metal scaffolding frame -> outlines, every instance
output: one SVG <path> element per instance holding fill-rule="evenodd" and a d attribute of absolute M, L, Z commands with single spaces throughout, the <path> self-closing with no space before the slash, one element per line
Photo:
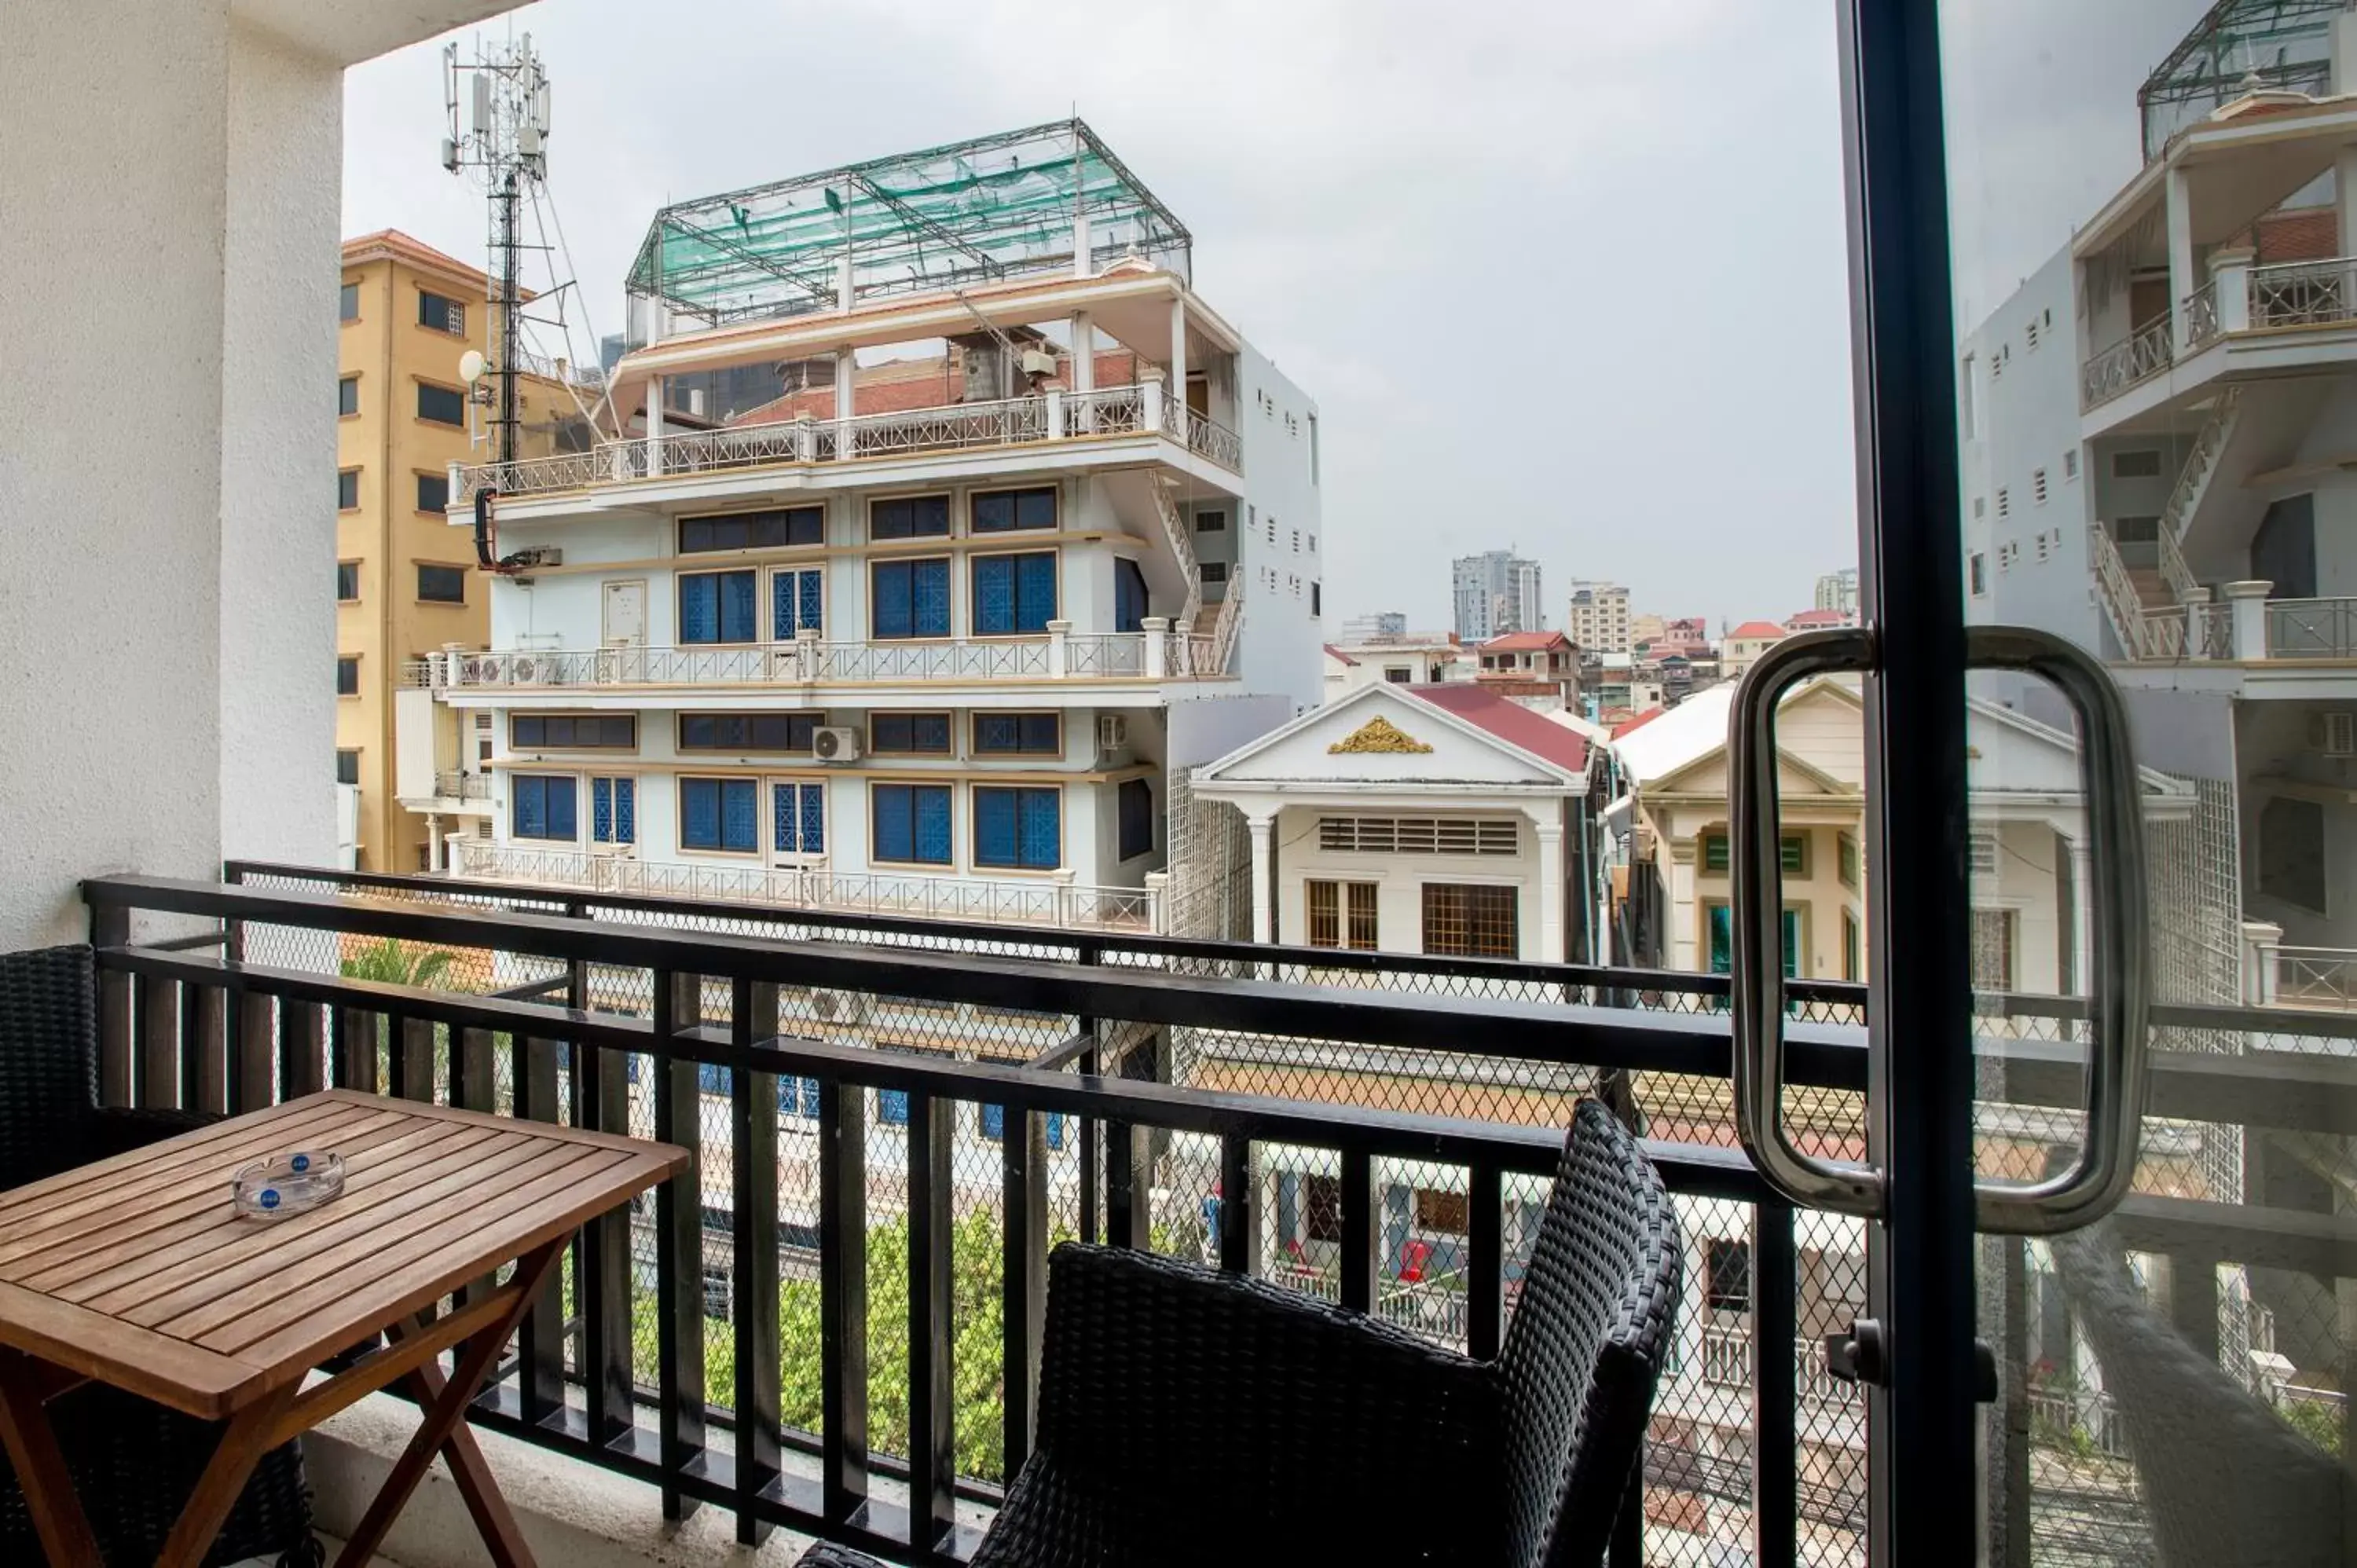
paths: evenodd
<path fill-rule="evenodd" d="M 654 217 L 627 277 L 635 336 L 644 336 L 651 302 L 707 325 L 852 307 L 891 295 L 961 289 L 1024 274 L 1071 270 L 1085 242 L 1090 270 L 1133 252 L 1190 277 L 1191 235 L 1175 215 L 1077 118 L 850 165 L 665 207 Z"/>
<path fill-rule="evenodd" d="M 2347 8 L 2347 0 L 2218 0 L 2138 90 L 2145 156 L 2158 156 L 2171 135 L 2222 105 L 2244 95 L 2254 86 L 2320 96 L 2330 90 L 2330 33 L 2333 16 Z"/>

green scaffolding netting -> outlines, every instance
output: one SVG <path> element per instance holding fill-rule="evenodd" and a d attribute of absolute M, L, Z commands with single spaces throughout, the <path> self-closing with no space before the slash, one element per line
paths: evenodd
<path fill-rule="evenodd" d="M 2138 93 L 2147 157 L 2158 156 L 2172 134 L 2243 95 L 2254 85 L 2321 96 L 2332 90 L 2330 55 L 2332 16 L 2346 8 L 2346 0 L 2218 0 L 2146 81 Z"/>
<path fill-rule="evenodd" d="M 1134 252 L 1187 274 L 1191 239 L 1184 225 L 1077 119 L 891 156 L 668 206 L 652 221 L 626 281 L 630 295 L 713 323 L 839 308 L 881 295 L 963 287 L 1024 274 L 1071 268 L 1077 254 L 1080 216 L 1085 213 L 1091 266 Z M 851 301 L 842 300 L 846 262 Z"/>

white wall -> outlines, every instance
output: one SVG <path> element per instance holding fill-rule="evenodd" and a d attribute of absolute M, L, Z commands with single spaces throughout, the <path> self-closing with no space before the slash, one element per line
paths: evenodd
<path fill-rule="evenodd" d="M 1324 581 L 1327 561 L 1341 545 L 1328 536 L 1322 512 L 1322 483 L 1312 483 L 1312 423 L 1317 404 L 1263 356 L 1247 347 L 1241 356 L 1240 433 L 1244 457 L 1246 502 L 1229 526 L 1238 529 L 1229 591 L 1245 593 L 1244 620 L 1236 670 L 1247 693 L 1287 695 L 1298 710 L 1321 702 L 1324 618 L 1312 615 L 1312 585 Z"/>
<path fill-rule="evenodd" d="M 1322 816 L 1354 814 L 1331 808 L 1281 809 L 1274 825 L 1277 887 L 1276 941 L 1297 945 L 1308 941 L 1305 883 L 1310 879 L 1375 883 L 1377 886 L 1377 951 L 1413 954 L 1423 952 L 1423 887 L 1426 883 L 1502 886 L 1516 887 L 1518 956 L 1524 961 L 1561 960 L 1564 954 L 1543 951 L 1537 837 L 1532 821 L 1523 812 L 1478 812 L 1484 818 L 1515 822 L 1522 852 L 1516 855 L 1460 856 L 1321 852 L 1317 823 Z"/>

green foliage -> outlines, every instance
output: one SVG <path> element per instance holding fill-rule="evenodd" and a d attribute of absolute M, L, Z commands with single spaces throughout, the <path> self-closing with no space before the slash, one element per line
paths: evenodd
<path fill-rule="evenodd" d="M 2327 1454 L 2337 1456 L 2342 1452 L 2342 1424 L 2339 1409 L 2317 1400 L 2287 1400 L 2276 1408 L 2287 1423 Z"/>
<path fill-rule="evenodd" d="M 361 981 L 430 989 L 446 984 L 456 955 L 439 949 L 411 953 L 396 940 L 386 937 L 342 961 L 341 976 Z"/>

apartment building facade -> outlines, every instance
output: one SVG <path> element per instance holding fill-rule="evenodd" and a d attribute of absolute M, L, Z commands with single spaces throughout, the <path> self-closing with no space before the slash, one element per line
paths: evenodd
<path fill-rule="evenodd" d="M 1611 583 L 1575 580 L 1572 585 L 1564 632 L 1582 650 L 1602 652 L 1627 652 L 1632 649 L 1632 623 L 1630 608 L 1630 591 L 1624 586 Z"/>
<path fill-rule="evenodd" d="M 453 852 L 459 875 L 880 912 L 1153 929 L 1183 929 L 1171 835 L 1188 832 L 1184 770 L 1319 700 L 1323 554 L 1316 404 L 1190 289 L 1187 231 L 1077 122 L 994 137 L 665 209 L 651 227 L 630 286 L 638 345 L 609 378 L 628 426 L 587 454 L 456 472 L 448 533 L 475 527 L 478 495 L 503 570 L 490 576 L 489 648 L 426 660 L 411 703 L 422 757 L 482 769 L 488 809 Z M 668 379 L 817 360 L 833 368 L 815 401 L 765 406 L 706 429 L 667 429 Z M 769 212 L 771 247 L 751 261 L 705 248 L 702 209 Z M 1070 197 L 1077 180 L 1091 191 L 1082 219 L 1051 234 L 1010 217 L 1023 202 Z M 848 193 L 860 224 L 857 252 L 806 214 Z M 938 182 L 940 211 L 900 211 L 863 193 Z M 990 267 L 973 278 L 932 228 L 956 226 Z M 831 281 L 823 301 L 780 282 L 781 271 Z"/>
<path fill-rule="evenodd" d="M 404 668 L 443 645 L 479 646 L 490 628 L 490 596 L 468 541 L 447 527 L 450 467 L 482 456 L 471 436 L 481 425 L 459 367 L 468 350 L 490 351 L 495 333 L 484 273 L 396 230 L 346 240 L 342 246 L 339 314 L 336 545 L 336 780 L 357 792 L 357 802 L 339 808 L 351 827 L 344 847 L 357 868 L 399 872 L 430 869 L 428 834 L 423 821 L 400 804 L 396 775 L 395 693 Z M 529 375 L 520 387 L 521 444 L 530 456 L 586 437 L 586 421 L 561 381 Z"/>
<path fill-rule="evenodd" d="M 1410 632 L 1403 626 L 1398 631 L 1344 637 L 1323 646 L 1323 701 L 1330 703 L 1367 684 L 1423 685 L 1465 678 L 1471 667 L 1468 650 L 1450 632 Z"/>
<path fill-rule="evenodd" d="M 1479 642 L 1510 632 L 1543 630 L 1544 623 L 1540 564 L 1508 551 L 1491 551 L 1458 558 L 1452 564 L 1453 629 L 1461 641 Z"/>
<path fill-rule="evenodd" d="M 2357 479 L 2341 461 L 2357 438 L 2357 14 L 2313 4 L 2233 20 L 2243 28 L 2281 27 L 2313 93 L 2248 83 L 2148 134 L 2145 166 L 2075 227 L 2073 236 L 1959 346 L 1967 609 L 1973 621 L 2039 625 L 2101 654 L 2127 694 L 2146 759 L 2232 800 L 2231 812 L 2197 874 L 2226 884 L 2222 921 L 2242 921 L 2269 955 L 2241 988 L 2260 1001 L 2308 987 L 2337 998 L 2357 974 L 2357 906 L 2341 891 L 2357 883 Z"/>

